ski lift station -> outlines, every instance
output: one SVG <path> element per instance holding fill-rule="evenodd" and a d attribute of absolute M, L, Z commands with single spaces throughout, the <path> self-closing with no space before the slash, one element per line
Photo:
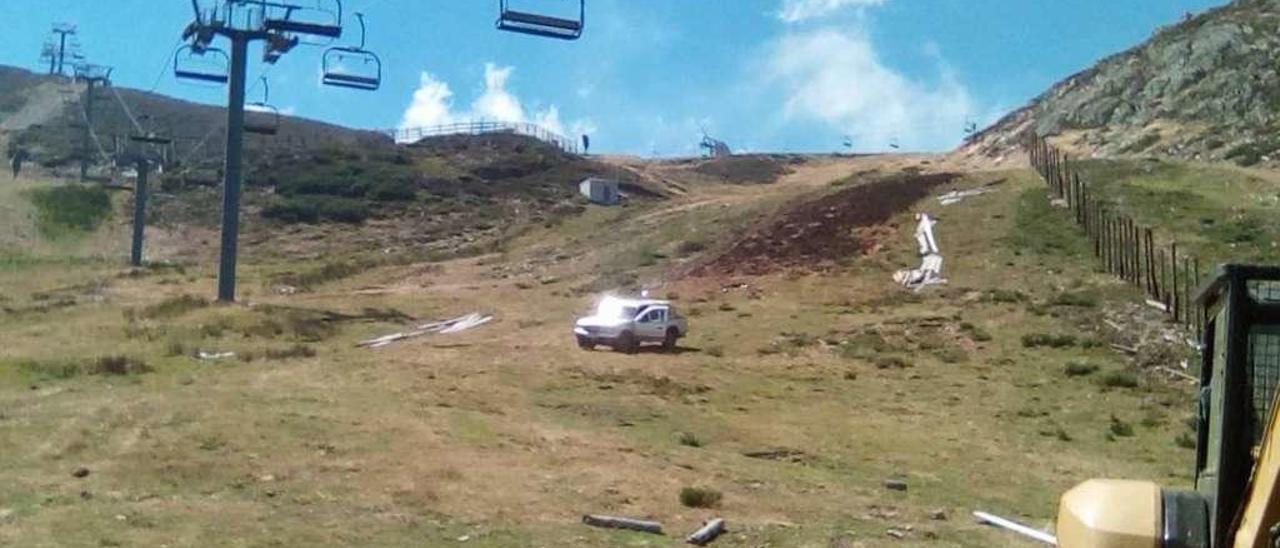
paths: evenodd
<path fill-rule="evenodd" d="M 603 205 L 617 205 L 620 201 L 619 185 L 617 181 L 592 177 L 581 182 L 579 186 L 580 193 L 592 203 Z"/>

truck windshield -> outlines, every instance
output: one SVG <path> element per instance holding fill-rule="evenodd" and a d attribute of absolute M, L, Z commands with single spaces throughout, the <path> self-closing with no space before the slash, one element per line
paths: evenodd
<path fill-rule="evenodd" d="M 614 319 L 633 319 L 638 312 L 638 308 L 634 306 L 627 306 L 617 299 L 609 298 L 605 298 L 598 306 L 596 314 L 598 317 Z"/>

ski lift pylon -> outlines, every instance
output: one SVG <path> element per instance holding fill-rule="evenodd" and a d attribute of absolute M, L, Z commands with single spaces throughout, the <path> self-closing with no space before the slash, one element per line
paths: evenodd
<path fill-rule="evenodd" d="M 174 76 L 180 79 L 206 83 L 225 84 L 229 81 L 228 67 L 229 63 L 229 58 L 223 50 L 215 48 L 206 48 L 199 50 L 190 45 L 185 45 L 178 48 L 174 57 Z"/>
<path fill-rule="evenodd" d="M 378 56 L 365 48 L 366 30 L 363 14 L 356 13 L 361 29 L 360 46 L 335 46 L 326 50 L 322 58 L 322 82 L 327 85 L 368 91 L 377 90 L 381 84 L 382 63 Z"/>
<path fill-rule="evenodd" d="M 256 2 L 264 7 L 263 29 L 274 32 L 307 35 L 339 39 L 342 34 L 343 5 L 341 0 L 316 0 L 317 5 L 313 8 L 292 4 L 278 3 L 261 0 Z M 321 17 L 301 19 L 296 16 L 308 13 L 317 15 L 328 14 Z"/>
<path fill-rule="evenodd" d="M 567 18 L 516 10 L 511 7 L 513 0 L 499 0 L 500 13 L 496 28 L 502 30 L 564 40 L 575 40 L 581 37 L 585 24 L 585 0 L 578 0 L 578 13 L 576 18 Z"/>
<path fill-rule="evenodd" d="M 273 136 L 277 134 L 280 126 L 280 114 L 277 108 L 269 104 L 269 85 L 265 77 L 261 77 L 260 82 L 264 89 L 263 101 L 248 103 L 245 110 L 244 132 L 260 135 Z"/>

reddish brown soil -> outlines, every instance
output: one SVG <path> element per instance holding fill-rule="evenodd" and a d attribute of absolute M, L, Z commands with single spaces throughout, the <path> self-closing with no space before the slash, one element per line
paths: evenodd
<path fill-rule="evenodd" d="M 688 271 L 691 276 L 739 275 L 762 275 L 779 269 L 800 268 L 815 270 L 829 269 L 839 261 L 871 251 L 877 244 L 868 236 L 875 233 L 866 229 L 883 223 L 931 193 L 933 188 L 956 179 L 958 174 L 943 173 L 922 175 L 905 174 L 845 189 L 809 202 L 801 203 L 758 225 L 720 254 Z"/>

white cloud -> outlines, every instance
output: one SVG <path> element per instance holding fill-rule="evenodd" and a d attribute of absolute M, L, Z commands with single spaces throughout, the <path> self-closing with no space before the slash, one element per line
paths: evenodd
<path fill-rule="evenodd" d="M 886 0 L 783 0 L 782 6 L 777 13 L 778 18 L 787 23 L 796 23 L 811 19 L 823 17 L 833 14 L 848 8 L 861 8 L 879 6 Z"/>
<path fill-rule="evenodd" d="M 867 35 L 859 30 L 825 28 L 810 31 L 787 34 L 772 45 L 768 56 L 767 77 L 782 88 L 785 95 L 784 117 L 817 120 L 853 137 L 857 149 L 882 149 L 896 139 L 907 149 L 937 149 L 952 146 L 960 139 L 966 118 L 975 110 L 968 92 L 938 58 L 939 76 L 935 83 L 914 80 L 884 65 Z"/>
<path fill-rule="evenodd" d="M 404 113 L 400 124 L 400 128 L 410 128 L 432 126 L 452 123 L 454 118 L 451 112 L 451 98 L 453 94 L 447 83 L 439 80 L 429 73 L 423 71 L 420 75 L 420 84 L 418 89 L 414 92 L 412 102 Z"/>
<path fill-rule="evenodd" d="M 487 62 L 484 66 L 484 89 L 465 111 L 456 111 L 453 102 L 454 93 L 447 83 L 426 72 L 421 73 L 419 87 L 413 94 L 412 102 L 403 114 L 400 128 L 414 128 L 480 120 L 519 123 L 533 123 L 555 133 L 564 134 L 566 125 L 561 121 L 559 107 L 552 105 L 528 111 L 519 97 L 507 87 L 514 72 L 514 67 L 504 67 Z M 589 121 L 578 120 L 569 126 L 575 134 L 586 127 L 594 131 L 594 124 Z"/>

